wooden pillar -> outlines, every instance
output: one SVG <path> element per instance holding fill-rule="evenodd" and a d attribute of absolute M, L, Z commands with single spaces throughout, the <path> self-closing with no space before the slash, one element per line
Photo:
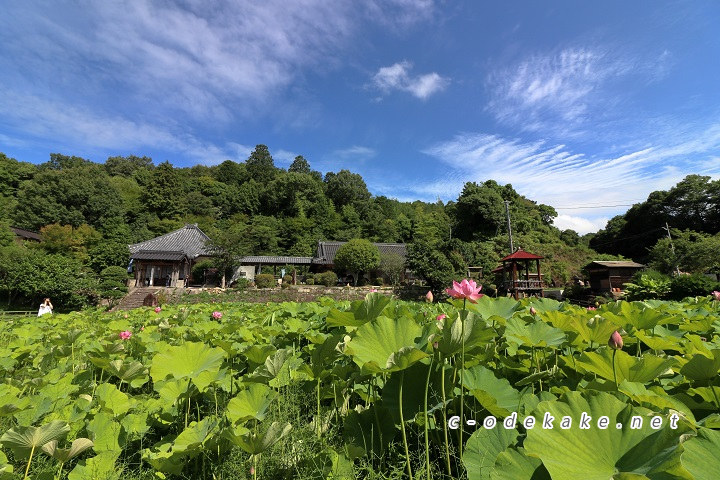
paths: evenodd
<path fill-rule="evenodd" d="M 513 265 L 512 286 L 512 292 L 513 290 L 515 300 L 518 300 L 517 277 L 517 263 L 514 259 L 511 265 Z"/>

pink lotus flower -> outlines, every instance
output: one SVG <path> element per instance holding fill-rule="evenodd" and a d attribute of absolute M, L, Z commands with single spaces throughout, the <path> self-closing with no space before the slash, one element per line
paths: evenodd
<path fill-rule="evenodd" d="M 157 306 L 159 307 L 157 307 L 154 309 L 155 313 L 160 313 L 162 311 L 161 307 Z"/>
<path fill-rule="evenodd" d="M 434 297 L 432 293 L 432 291 L 428 291 L 426 295 L 425 294 L 425 298 L 428 303 L 432 303 L 434 299 Z"/>
<path fill-rule="evenodd" d="M 617 330 L 611 336 L 608 342 L 609 347 L 613 349 L 620 349 L 624 346 L 622 337 Z"/>
<path fill-rule="evenodd" d="M 142 326 L 141 327 L 140 331 L 144 331 L 144 328 L 146 327 Z"/>
<path fill-rule="evenodd" d="M 478 303 L 475 301 L 484 295 L 480 293 L 482 286 L 478 286 L 474 280 L 463 279 L 461 283 L 453 282 L 453 289 L 446 289 L 446 293 L 450 296 L 456 299 L 465 299 L 469 300 L 473 303 Z"/>
<path fill-rule="evenodd" d="M 222 313 L 218 311 L 214 311 L 212 314 L 212 318 L 216 320 L 218 320 L 222 318 Z"/>
<path fill-rule="evenodd" d="M 534 307 L 530 307 L 530 310 L 529 311 L 531 315 L 535 316 L 537 313 L 536 309 Z"/>
<path fill-rule="evenodd" d="M 123 340 L 128 340 L 132 336 L 132 332 L 128 331 L 124 331 L 119 333 L 119 337 Z"/>
<path fill-rule="evenodd" d="M 438 328 L 442 329 L 444 324 L 444 319 L 448 316 L 445 314 L 439 314 L 436 318 Z"/>
<path fill-rule="evenodd" d="M 598 309 L 595 307 L 590 306 L 588 307 L 587 308 L 588 311 L 593 311 Z"/>
<path fill-rule="evenodd" d="M 720 301 L 720 291 L 714 291 L 713 290 L 712 295 L 714 298 L 714 300 Z"/>
<path fill-rule="evenodd" d="M 372 293 L 379 292 L 377 291 L 379 290 L 374 288 L 369 291 Z"/>

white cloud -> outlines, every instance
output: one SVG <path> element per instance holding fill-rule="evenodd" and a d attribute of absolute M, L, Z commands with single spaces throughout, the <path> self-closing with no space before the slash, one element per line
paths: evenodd
<path fill-rule="evenodd" d="M 595 218 L 589 219 L 577 216 L 559 214 L 554 220 L 553 225 L 562 230 L 571 229 L 582 235 L 591 232 L 596 232 L 605 227 L 609 218 L 605 217 Z"/>
<path fill-rule="evenodd" d="M 530 56 L 514 64 L 496 69 L 487 76 L 487 83 L 491 98 L 486 108 L 501 122 L 528 131 L 559 131 L 565 136 L 579 131 L 589 119 L 596 122 L 612 116 L 628 90 L 630 77 L 634 75 L 654 82 L 667 71 L 667 62 L 658 62 L 650 60 L 637 60 L 621 48 L 578 47 L 562 49 L 556 52 Z M 613 84 L 623 81 L 624 88 L 620 91 L 612 89 Z"/>
<path fill-rule="evenodd" d="M 501 184 L 512 184 L 516 191 L 528 198 L 557 208 L 559 215 L 556 223 L 563 228 L 577 228 L 582 234 L 602 228 L 602 220 L 628 210 L 626 205 L 644 200 L 651 191 L 670 188 L 683 178 L 686 172 L 720 176 L 720 163 L 710 161 L 718 158 L 720 153 L 720 123 L 694 134 L 685 140 L 674 144 L 659 145 L 607 158 L 596 158 L 573 152 L 563 144 L 553 145 L 544 141 L 524 142 L 486 134 L 463 134 L 427 149 L 423 152 L 450 166 L 450 173 L 437 182 L 420 187 L 408 186 L 407 190 L 426 199 L 440 198 L 448 200 L 457 198 L 465 182 L 482 182 L 491 178 Z"/>
<path fill-rule="evenodd" d="M 424 101 L 432 95 L 445 89 L 449 83 L 449 79 L 441 76 L 434 72 L 417 76 L 411 76 L 410 73 L 412 66 L 411 62 L 403 61 L 388 67 L 382 67 L 378 71 L 372 78 L 373 86 L 378 89 L 387 94 L 394 90 L 407 92 Z"/>

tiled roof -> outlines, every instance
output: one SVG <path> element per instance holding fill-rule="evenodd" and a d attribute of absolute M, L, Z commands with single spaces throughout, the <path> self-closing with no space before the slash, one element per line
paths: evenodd
<path fill-rule="evenodd" d="M 277 265 L 283 265 L 312 264 L 312 257 L 282 256 L 247 256 L 240 259 L 242 264 L 254 264 Z"/>
<path fill-rule="evenodd" d="M 646 266 L 632 261 L 593 261 L 584 268 L 590 268 L 594 266 L 608 267 L 613 268 L 643 268 Z"/>
<path fill-rule="evenodd" d="M 141 250 L 133 254 L 131 254 L 131 258 L 137 260 L 158 260 L 175 261 L 179 261 L 186 257 L 185 253 L 181 251 L 176 252 L 170 251 L 161 251 L 145 250 Z"/>
<path fill-rule="evenodd" d="M 339 248 L 347 242 L 329 241 L 327 242 L 318 242 L 318 246 L 316 254 L 316 258 L 312 259 L 314 264 L 334 264 L 334 259 Z M 395 254 L 405 258 L 407 253 L 406 244 L 398 243 L 373 243 L 373 245 L 377 246 L 380 254 Z"/>
<path fill-rule="evenodd" d="M 524 260 L 543 259 L 544 257 L 527 252 L 519 248 L 517 251 L 501 259 L 501 261 L 518 260 Z"/>
<path fill-rule="evenodd" d="M 135 255 L 141 252 L 145 254 L 151 252 L 182 253 L 192 259 L 202 255 L 211 255 L 206 244 L 210 240 L 208 236 L 196 225 L 187 225 L 184 227 L 156 238 L 135 244 L 129 246 L 131 257 L 138 258 Z"/>
<path fill-rule="evenodd" d="M 36 232 L 24 229 L 14 227 L 10 227 L 10 229 L 15 235 L 24 239 L 29 240 L 41 241 L 42 239 L 41 235 Z"/>

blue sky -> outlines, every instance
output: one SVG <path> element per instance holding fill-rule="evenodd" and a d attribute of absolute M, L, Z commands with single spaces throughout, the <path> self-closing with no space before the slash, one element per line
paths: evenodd
<path fill-rule="evenodd" d="M 656 189 L 667 189 L 692 172 L 720 178 L 720 4 L 716 1 L 535 1 L 498 2 L 419 0 L 71 1 L 4 1 L 0 23 L 0 150 L 15 159 L 41 163 L 54 151 L 102 162 L 111 155 L 145 155 L 180 166 L 245 160 L 256 144 L 267 144 L 277 166 L 286 167 L 300 154 L 321 172 L 349 169 L 362 175 L 372 193 L 407 200 L 455 200 L 465 182 L 491 179 L 512 184 L 521 195 L 558 208 L 557 226 L 584 233 L 602 228 L 607 220 Z"/>

